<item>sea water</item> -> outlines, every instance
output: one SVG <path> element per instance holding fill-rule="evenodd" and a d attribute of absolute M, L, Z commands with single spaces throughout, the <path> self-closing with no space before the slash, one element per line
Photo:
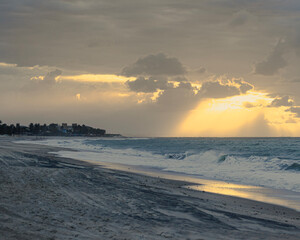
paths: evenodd
<path fill-rule="evenodd" d="M 164 172 L 189 175 L 198 178 L 212 179 L 247 185 L 269 187 L 276 189 L 280 189 L 291 190 L 295 192 L 300 192 L 300 138 L 53 138 L 34 142 L 36 143 L 75 149 L 78 151 L 60 151 L 59 155 L 85 161 L 116 163 L 155 169 Z"/>

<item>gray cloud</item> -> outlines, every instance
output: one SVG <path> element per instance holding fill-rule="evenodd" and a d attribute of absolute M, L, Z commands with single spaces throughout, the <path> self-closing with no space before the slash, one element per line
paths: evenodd
<path fill-rule="evenodd" d="M 60 76 L 62 73 L 62 71 L 57 69 L 55 70 L 50 72 L 46 74 L 46 75 L 42 81 L 40 81 L 41 83 L 50 85 L 51 84 L 55 84 L 56 82 L 56 77 Z"/>
<path fill-rule="evenodd" d="M 123 69 L 121 75 L 128 76 L 134 76 L 145 75 L 149 76 L 154 75 L 159 75 L 172 76 L 181 75 L 185 74 L 186 71 L 182 64 L 181 64 L 177 58 L 168 57 L 164 54 L 162 53 L 158 53 L 160 54 L 152 55 L 152 54 L 139 59 L 133 64 Z"/>
<path fill-rule="evenodd" d="M 253 108 L 257 106 L 257 105 L 254 104 L 249 102 L 246 102 L 242 105 L 246 108 Z"/>
<path fill-rule="evenodd" d="M 195 90 L 189 82 L 181 82 L 178 87 L 174 88 L 168 88 L 161 94 L 157 100 L 157 104 L 162 107 L 168 109 L 168 111 L 187 111 L 190 109 L 195 107 L 195 106 L 199 101 L 199 97 L 195 94 L 194 90 Z"/>
<path fill-rule="evenodd" d="M 268 75 L 273 75 L 278 72 L 278 70 L 287 66 L 287 62 L 286 61 L 283 57 L 283 55 L 285 51 L 285 43 L 281 42 L 279 42 L 274 48 L 270 55 L 267 58 L 267 59 L 261 62 L 256 63 L 255 66 L 254 72 L 255 74 Z"/>
<path fill-rule="evenodd" d="M 139 92 L 143 92 L 147 93 L 151 92 L 155 92 L 159 89 L 163 90 L 169 87 L 170 87 L 174 86 L 169 84 L 168 83 L 167 79 L 150 77 L 149 78 L 139 77 L 135 79 L 137 80 L 131 81 L 127 81 L 126 83 L 131 91 Z"/>
<path fill-rule="evenodd" d="M 201 88 L 198 93 L 202 98 L 224 98 L 236 95 L 244 94 L 248 91 L 252 89 L 253 89 L 253 85 L 241 79 L 234 79 L 232 80 L 225 80 L 224 82 L 220 81 L 208 81 L 203 83 Z"/>
<path fill-rule="evenodd" d="M 240 93 L 239 89 L 235 86 L 228 85 L 226 84 L 222 84 L 218 81 L 209 81 L 203 83 L 201 88 L 198 94 L 202 96 L 204 98 L 223 98 L 236 95 L 239 95 Z"/>
<path fill-rule="evenodd" d="M 189 82 L 189 81 L 186 77 L 182 76 L 175 76 L 177 77 L 172 77 L 170 78 L 169 76 L 169 80 L 171 81 L 180 82 Z"/>
<path fill-rule="evenodd" d="M 295 63 L 299 61 L 300 53 L 300 30 L 299 32 L 300 27 L 299 22 L 298 23 L 294 23 L 289 26 L 289 30 L 285 32 L 280 39 L 266 59 L 262 61 L 255 64 L 254 69 L 254 73 L 267 76 L 272 76 L 279 72 L 280 69 L 289 67 L 288 72 L 284 75 L 291 76 L 297 77 L 295 75 L 296 71 L 299 75 L 299 70 L 295 68 L 297 64 Z M 290 75 L 291 70 L 295 72 Z M 285 60 L 288 59 L 289 61 Z"/>
<path fill-rule="evenodd" d="M 251 90 L 255 87 L 253 85 L 240 79 L 235 79 L 234 82 L 239 84 L 240 85 L 239 88 L 241 93 L 243 94 L 250 90 Z"/>
<path fill-rule="evenodd" d="M 208 0 L 187 2 L 183 4 L 181 0 L 147 1 L 130 0 L 126 1 L 122 0 L 111 1 L 99 0 L 76 1 L 60 0 L 45 1 L 33 0 L 22 1 L 18 0 L 0 1 L 0 61 L 15 63 L 24 66 L 45 65 L 99 73 L 116 72 L 122 67 L 133 61 L 139 56 L 152 52 L 166 52 L 180 57 L 186 65 L 190 65 L 194 68 L 196 62 L 205 62 L 208 69 L 219 74 L 232 70 L 237 71 L 241 68 L 245 69 L 258 59 L 258 54 L 277 38 L 284 37 L 287 28 L 298 29 L 294 26 L 298 20 L 295 16 L 298 12 L 299 4 L 296 0 L 285 2 L 266 0 L 262 3 L 257 1 Z M 259 24 L 245 24 L 247 13 L 258 18 Z M 227 24 L 231 20 L 233 25 L 241 26 L 238 31 Z"/>
<path fill-rule="evenodd" d="M 43 79 L 37 78 L 33 78 L 31 81 L 26 83 L 21 89 L 22 90 L 26 92 L 36 91 L 36 94 L 44 94 L 44 91 L 48 91 L 49 89 L 53 87 L 57 84 L 56 79 L 56 77 L 60 76 L 62 73 L 62 71 L 57 69 L 52 71 L 51 71 L 46 74 Z"/>
<path fill-rule="evenodd" d="M 284 97 L 279 97 L 273 100 L 269 106 L 270 107 L 275 107 L 286 106 L 290 106 L 294 105 L 294 103 L 293 99 L 292 99 L 288 96 L 282 96 Z"/>
<path fill-rule="evenodd" d="M 250 15 L 247 11 L 243 10 L 241 11 L 240 11 L 235 14 L 234 14 L 233 18 L 230 22 L 230 25 L 234 27 L 241 26 L 245 24 L 248 20 L 250 16 Z"/>
<path fill-rule="evenodd" d="M 205 67 L 202 67 L 197 70 L 196 71 L 197 73 L 202 74 L 203 74 L 207 71 Z"/>
<path fill-rule="evenodd" d="M 224 98 L 237 95 L 243 94 L 254 87 L 252 85 L 240 79 L 235 79 L 231 83 L 228 79 L 227 82 L 223 83 L 219 81 L 208 81 L 203 83 L 200 89 L 193 87 L 189 81 L 184 82 L 180 82 L 179 87 L 167 87 L 157 100 L 157 104 L 162 106 L 166 106 L 170 110 L 180 110 L 184 109 L 186 110 L 194 108 L 203 98 Z M 197 90 L 199 91 L 196 94 L 195 91 Z"/>
<path fill-rule="evenodd" d="M 296 114 L 296 117 L 300 118 L 300 107 L 299 106 L 295 107 L 291 107 L 285 111 L 289 111 Z"/>
<path fill-rule="evenodd" d="M 294 50 L 297 55 L 300 56 L 300 32 L 299 30 L 297 31 L 293 31 L 293 32 L 287 41 L 287 43 L 290 47 L 290 48 Z M 300 26 L 299 23 L 299 21 L 296 27 L 298 30 Z"/>

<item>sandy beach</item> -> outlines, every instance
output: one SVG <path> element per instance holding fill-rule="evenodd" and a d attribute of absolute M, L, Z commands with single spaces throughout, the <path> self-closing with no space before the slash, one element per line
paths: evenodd
<path fill-rule="evenodd" d="M 300 213 L 292 209 L 260 202 L 239 198 L 188 189 L 183 187 L 189 184 L 182 181 L 170 180 L 117 170 L 102 168 L 93 164 L 65 158 L 61 158 L 49 153 L 58 151 L 63 149 L 38 145 L 13 143 L 14 138 L 0 137 L 0 239 L 172 239 L 299 239 L 300 233 Z"/>

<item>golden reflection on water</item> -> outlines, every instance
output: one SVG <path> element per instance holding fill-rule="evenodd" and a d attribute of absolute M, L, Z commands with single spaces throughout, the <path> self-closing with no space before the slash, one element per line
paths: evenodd
<path fill-rule="evenodd" d="M 217 182 L 211 181 L 206 183 L 208 184 L 187 186 L 187 188 L 199 191 L 203 191 L 217 194 L 226 195 L 243 198 L 250 199 L 263 202 L 290 207 L 295 209 L 300 210 L 299 202 L 288 199 L 282 199 L 278 198 L 272 194 L 271 190 L 262 187 L 242 185 L 227 183 Z"/>
<path fill-rule="evenodd" d="M 257 190 L 262 188 L 260 187 L 250 186 L 240 185 L 228 183 L 211 183 L 213 184 L 203 185 L 189 186 L 188 188 L 190 189 L 207 192 L 233 196 L 253 199 L 253 195 L 255 195 L 251 193 L 252 188 Z"/>

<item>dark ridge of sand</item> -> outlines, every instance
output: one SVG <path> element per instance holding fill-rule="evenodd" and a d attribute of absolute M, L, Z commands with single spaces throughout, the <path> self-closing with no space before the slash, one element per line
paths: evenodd
<path fill-rule="evenodd" d="M 106 169 L 76 160 L 60 158 L 48 153 L 62 149 L 37 145 L 12 143 L 11 138 L 0 137 L 0 239 L 113 239 L 233 239 L 299 239 L 300 233 L 300 213 L 294 210 L 274 205 L 233 197 L 191 190 L 182 187 L 189 183 L 145 176 L 128 172 Z"/>

